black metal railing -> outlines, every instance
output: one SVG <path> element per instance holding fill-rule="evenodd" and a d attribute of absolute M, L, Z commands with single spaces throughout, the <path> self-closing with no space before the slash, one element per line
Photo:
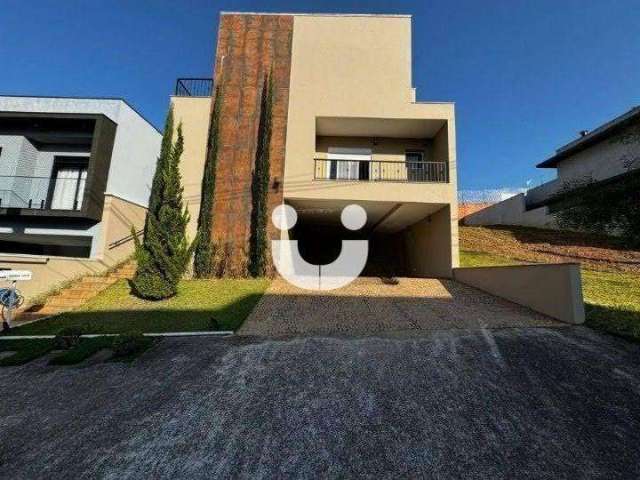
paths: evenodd
<path fill-rule="evenodd" d="M 85 186 L 86 176 L 79 173 L 73 178 L 17 176 L 0 176 L 0 209 L 23 209 L 64 210 L 75 211 L 81 209 Z"/>
<path fill-rule="evenodd" d="M 448 164 L 444 162 L 400 161 L 354 160 L 330 159 L 315 159 L 315 172 L 314 176 L 316 180 L 366 181 L 411 182 L 447 183 L 449 179 Z"/>
<path fill-rule="evenodd" d="M 176 81 L 175 96 L 198 97 L 208 97 L 212 95 L 213 81 L 211 78 L 181 78 Z"/>

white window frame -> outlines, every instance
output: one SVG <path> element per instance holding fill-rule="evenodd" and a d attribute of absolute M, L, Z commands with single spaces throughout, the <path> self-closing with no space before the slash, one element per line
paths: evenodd
<path fill-rule="evenodd" d="M 341 162 L 336 168 L 336 180 L 359 180 L 359 166 L 361 161 L 372 161 L 372 148 L 340 147 L 328 147 L 327 160 L 340 160 L 348 162 Z M 327 179 L 331 179 L 332 162 L 329 162 L 329 166 L 325 174 Z"/>

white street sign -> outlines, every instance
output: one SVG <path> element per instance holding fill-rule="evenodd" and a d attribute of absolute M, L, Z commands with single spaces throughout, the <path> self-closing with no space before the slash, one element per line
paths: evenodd
<path fill-rule="evenodd" d="M 0 279 L 4 279 L 12 281 L 23 281 L 32 279 L 32 272 L 24 270 L 0 270 Z"/>

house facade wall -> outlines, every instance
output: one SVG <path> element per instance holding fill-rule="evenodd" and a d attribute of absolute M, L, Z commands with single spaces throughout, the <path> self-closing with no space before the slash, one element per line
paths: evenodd
<path fill-rule="evenodd" d="M 265 72 L 272 69 L 275 82 L 275 101 L 272 120 L 273 132 L 270 149 L 271 172 L 268 211 L 286 200 L 387 202 L 387 210 L 396 202 L 425 204 L 425 214 L 441 209 L 438 219 L 446 219 L 447 227 L 438 230 L 443 236 L 441 257 L 448 263 L 448 273 L 457 263 L 457 184 L 454 105 L 450 103 L 416 103 L 411 81 L 411 19 L 407 16 L 377 16 L 266 14 L 221 14 L 213 84 L 222 92 L 221 111 L 214 204 L 211 214 L 213 219 L 213 240 L 219 251 L 230 245 L 226 254 L 237 263 L 235 273 L 243 272 L 250 231 L 252 169 L 254 165 L 260 108 L 260 95 Z M 387 182 L 333 182 L 329 189 L 314 179 L 314 158 L 323 157 L 329 146 L 371 145 L 376 137 L 372 158 L 405 161 L 405 149 L 425 150 L 429 160 L 448 164 L 449 183 Z M 214 103 L 209 98 L 171 97 L 176 120 L 182 121 L 185 144 L 182 172 L 191 215 L 190 232 L 195 232 L 210 113 Z M 356 130 L 373 122 L 383 130 L 393 124 L 392 130 L 415 131 L 418 125 L 421 137 L 389 138 L 379 135 L 340 137 L 317 134 L 317 119 L 330 122 L 333 117 L 349 119 Z M 268 222 L 269 238 L 276 239 L 282 235 Z"/>
<path fill-rule="evenodd" d="M 372 138 L 370 137 L 347 137 L 325 136 L 318 136 L 316 140 L 316 145 L 315 158 L 326 159 L 329 147 L 342 147 L 369 148 L 372 152 L 372 160 L 376 161 L 385 161 L 404 162 L 406 151 L 423 151 L 425 161 L 433 161 L 432 143 L 431 139 Z"/>
<path fill-rule="evenodd" d="M 115 137 L 106 193 L 123 198 L 144 207 L 148 206 L 150 191 L 157 160 L 159 156 L 162 136 L 159 132 L 128 105 L 124 102 L 120 101 L 118 112 L 118 126 Z"/>
<path fill-rule="evenodd" d="M 180 170 L 182 178 L 183 196 L 190 218 L 187 228 L 187 235 L 189 239 L 195 238 L 197 231 L 197 224 L 201 200 L 202 182 L 205 158 L 207 153 L 207 146 L 212 99 L 208 97 L 171 97 L 171 104 L 174 113 L 175 129 L 181 123 L 184 137 L 184 150 L 180 164 Z"/>
<path fill-rule="evenodd" d="M 18 285 L 28 304 L 50 291 L 82 276 L 102 274 L 111 267 L 123 261 L 132 255 L 134 250 L 134 242 L 130 235 L 131 225 L 138 230 L 143 227 L 146 213 L 146 209 L 140 206 L 108 194 L 105 198 L 103 221 L 91 228 L 91 233 L 95 238 L 97 253 L 90 258 L 57 257 L 38 255 L 20 255 L 0 253 L 0 268 L 32 271 L 32 280 L 23 282 Z M 57 229 L 31 229 L 34 234 L 46 234 L 66 232 L 70 234 L 80 234 L 81 230 L 64 229 L 64 225 L 59 225 Z"/>
<path fill-rule="evenodd" d="M 162 134 L 121 99 L 90 99 L 47 97 L 22 97 L 0 96 L 0 111 L 13 112 L 87 114 L 102 114 L 118 125 L 114 142 L 106 193 L 115 195 L 147 207 L 152 178 L 155 171 L 155 166 L 159 153 Z"/>
<path fill-rule="evenodd" d="M 582 181 L 588 179 L 599 181 L 625 173 L 630 169 L 640 169 L 640 123 L 635 125 L 631 125 L 614 137 L 602 141 L 559 162 L 557 166 L 557 175 L 560 183 Z M 633 133 L 638 138 L 632 138 Z M 624 138 L 630 138 L 626 142 Z"/>
<path fill-rule="evenodd" d="M 213 227 L 212 237 L 215 244 L 226 250 L 231 263 L 229 274 L 240 274 L 244 271 L 250 230 L 252 172 L 255 159 L 262 92 L 265 75 L 272 71 L 274 83 L 274 98 L 272 120 L 272 136 L 270 148 L 270 188 L 268 196 L 269 211 L 282 201 L 282 183 L 289 96 L 289 80 L 293 26 L 293 17 L 289 15 L 224 14 L 220 19 L 215 67 L 215 83 L 223 92 L 220 123 L 220 131 L 213 213 Z M 269 233 L 273 238 L 277 233 L 269 221 Z"/>
<path fill-rule="evenodd" d="M 121 257 L 120 253 L 124 247 L 108 247 L 117 237 L 122 238 L 129 235 L 131 226 L 141 229 L 151 184 L 160 148 L 161 134 L 122 100 L 21 97 L 0 97 L 0 112 L 57 114 L 101 114 L 116 123 L 114 144 L 104 189 L 105 201 L 101 220 L 68 221 L 62 218 L 44 221 L 37 215 L 7 218 L 0 218 L 0 232 L 5 240 L 11 241 L 12 234 L 29 235 L 33 241 L 37 241 L 39 236 L 61 236 L 86 237 L 91 244 L 89 259 L 75 259 L 79 262 L 100 262 L 110 265 Z M 51 176 L 54 156 L 89 156 L 91 152 L 74 147 L 52 149 L 45 147 L 38 149 L 25 138 L 18 136 L 0 136 L 0 145 L 3 149 L 0 165 L 0 175 Z M 37 205 L 40 199 L 46 199 L 46 190 L 37 180 L 12 179 L 18 182 L 25 199 L 31 198 Z M 56 275 L 47 270 L 52 285 L 65 275 Z M 63 258 L 41 256 L 53 265 Z M 40 256 L 12 254 L 11 257 L 23 257 L 32 260 Z M 73 259 L 64 259 L 65 264 L 71 264 Z M 127 247 L 131 254 L 132 239 Z M 11 265 L 2 260 L 0 266 Z M 42 282 L 48 281 L 44 271 Z M 124 227 L 118 222 L 130 222 Z"/>
<path fill-rule="evenodd" d="M 414 103 L 414 91 L 411 85 L 411 18 L 407 16 L 354 16 L 311 15 L 294 17 L 294 25 L 289 108 L 287 132 L 284 193 L 285 197 L 298 198 L 374 200 L 383 198 L 406 202 L 445 203 L 456 202 L 456 188 L 455 124 L 453 104 L 445 103 Z M 447 184 L 388 183 L 342 182 L 331 189 L 318 188 L 314 180 L 314 157 L 316 153 L 316 121 L 319 117 L 360 119 L 365 118 L 383 119 L 387 121 L 415 119 L 441 120 L 445 128 L 433 139 L 434 149 L 442 160 L 448 162 L 451 181 Z"/>

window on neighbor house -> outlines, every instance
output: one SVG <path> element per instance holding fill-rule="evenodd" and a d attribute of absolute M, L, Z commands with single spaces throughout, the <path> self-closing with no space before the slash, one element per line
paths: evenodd
<path fill-rule="evenodd" d="M 51 183 L 49 188 L 48 203 L 50 209 L 63 210 L 81 210 L 87 176 L 88 162 L 88 157 L 55 157 Z"/>

